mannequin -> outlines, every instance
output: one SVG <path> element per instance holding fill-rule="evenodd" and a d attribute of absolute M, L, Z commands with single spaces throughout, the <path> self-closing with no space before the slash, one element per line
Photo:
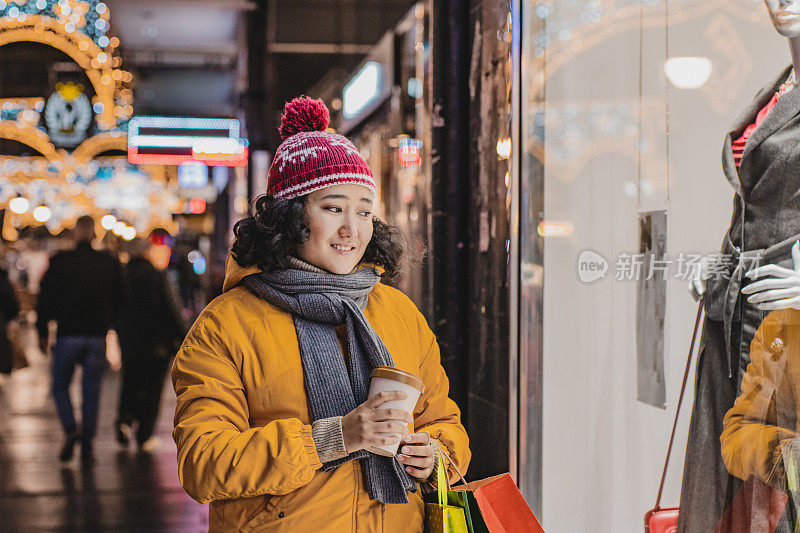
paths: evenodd
<path fill-rule="evenodd" d="M 713 530 L 743 482 L 729 474 L 722 459 L 720 444 L 723 418 L 740 393 L 741 381 L 750 360 L 750 345 L 757 329 L 771 309 L 800 308 L 800 152 L 800 91 L 796 89 L 794 72 L 800 72 L 800 0 L 764 0 L 772 22 L 779 35 L 788 38 L 793 65 L 787 67 L 757 93 L 754 99 L 738 117 L 725 138 L 722 156 L 723 172 L 735 192 L 731 225 L 723 241 L 719 262 L 714 265 L 715 276 L 706 276 L 705 316 L 698 355 L 695 395 L 684 467 L 678 528 L 680 533 L 706 533 Z M 734 145 L 745 142 L 738 164 L 734 156 Z M 786 512 L 777 531 L 790 531 Z"/>
<path fill-rule="evenodd" d="M 793 264 L 791 269 L 781 267 L 777 265 L 768 265 L 750 270 L 746 273 L 747 277 L 754 280 L 763 276 L 765 279 L 753 283 L 742 289 L 743 294 L 749 295 L 748 302 L 755 304 L 761 310 L 785 309 L 790 307 L 800 309 L 800 241 L 796 241 L 791 250 Z M 764 0 L 773 25 L 777 32 L 788 39 L 794 72 L 800 72 L 800 1 L 794 0 Z"/>

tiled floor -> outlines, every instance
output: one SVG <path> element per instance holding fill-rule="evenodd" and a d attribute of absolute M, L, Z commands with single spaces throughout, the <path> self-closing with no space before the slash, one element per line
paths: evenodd
<path fill-rule="evenodd" d="M 92 467 L 82 466 L 76 449 L 75 458 L 68 463 L 59 463 L 58 456 L 63 437 L 49 390 L 48 362 L 34 349 L 30 355 L 31 367 L 17 371 L 0 382 L 0 532 L 69 531 L 180 532 L 207 531 L 207 505 L 198 504 L 184 492 L 178 483 L 174 444 L 170 434 L 175 401 L 171 388 L 167 382 L 162 399 L 162 407 L 156 433 L 162 441 L 162 446 L 152 453 L 137 453 L 133 447 L 123 451 L 114 439 L 113 424 L 116 414 L 119 374 L 109 369 L 103 384 L 98 432 L 95 442 L 95 461 Z M 72 389 L 74 404 L 79 407 L 79 375 L 76 374 Z"/>

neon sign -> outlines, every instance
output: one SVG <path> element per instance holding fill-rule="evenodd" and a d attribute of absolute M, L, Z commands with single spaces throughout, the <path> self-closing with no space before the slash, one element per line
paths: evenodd
<path fill-rule="evenodd" d="M 345 87 L 343 93 L 343 116 L 347 119 L 352 119 L 374 102 L 381 93 L 382 89 L 383 73 L 383 68 L 378 62 L 370 61 L 363 66 L 359 71 Z"/>
<path fill-rule="evenodd" d="M 247 140 L 240 137 L 240 125 L 237 119 L 141 116 L 132 118 L 129 124 L 128 141 L 128 160 L 135 164 L 150 164 L 177 165 L 190 161 L 199 161 L 211 166 L 247 166 Z"/>
<path fill-rule="evenodd" d="M 401 167 L 417 167 L 421 166 L 421 155 L 422 141 L 406 137 L 399 139 L 398 150 L 398 162 Z"/>

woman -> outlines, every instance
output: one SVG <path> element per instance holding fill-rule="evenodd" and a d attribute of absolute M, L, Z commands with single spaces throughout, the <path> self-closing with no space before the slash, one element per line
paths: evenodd
<path fill-rule="evenodd" d="M 209 522 L 211 531 L 351 531 L 392 532 L 423 531 L 423 508 L 417 483 L 428 481 L 434 473 L 438 446 L 464 471 L 471 456 L 457 406 L 448 397 L 448 381 L 441 365 L 436 339 L 414 304 L 401 292 L 378 281 L 396 274 L 401 249 L 395 231 L 370 214 L 377 196 L 374 177 L 355 146 L 342 136 L 326 132 L 329 114 L 322 102 L 300 97 L 287 104 L 280 129 L 283 139 L 270 168 L 266 195 L 257 199 L 254 215 L 237 223 L 232 254 L 228 259 L 223 294 L 208 305 L 193 326 L 176 357 L 172 375 L 177 397 L 174 437 L 178 448 L 179 476 L 184 489 L 199 502 L 211 502 Z M 394 366 L 421 376 L 426 388 L 411 414 L 381 406 L 400 397 L 398 390 L 368 400 L 369 372 L 376 366 Z M 395 443 L 401 438 L 380 434 L 395 433 L 403 437 L 398 457 L 386 458 L 364 451 L 367 446 Z M 448 464 L 449 477 L 455 481 L 455 470 Z M 413 423 L 411 434 L 404 423 Z"/>

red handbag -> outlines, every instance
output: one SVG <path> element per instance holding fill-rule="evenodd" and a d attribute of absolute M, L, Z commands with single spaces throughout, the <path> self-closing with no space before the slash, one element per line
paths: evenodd
<path fill-rule="evenodd" d="M 699 303 L 687 361 L 677 406 L 672 430 L 655 506 L 645 514 L 644 523 L 645 533 L 677 533 L 679 507 L 661 508 L 660 503 L 666 475 L 675 435 L 680 410 L 684 395 L 691 364 L 696 338 L 704 306 L 704 297 L 701 297 Z"/>
<path fill-rule="evenodd" d="M 677 525 L 679 510 L 678 506 L 670 508 L 655 508 L 649 511 L 645 516 L 645 532 L 654 533 L 677 533 Z"/>

